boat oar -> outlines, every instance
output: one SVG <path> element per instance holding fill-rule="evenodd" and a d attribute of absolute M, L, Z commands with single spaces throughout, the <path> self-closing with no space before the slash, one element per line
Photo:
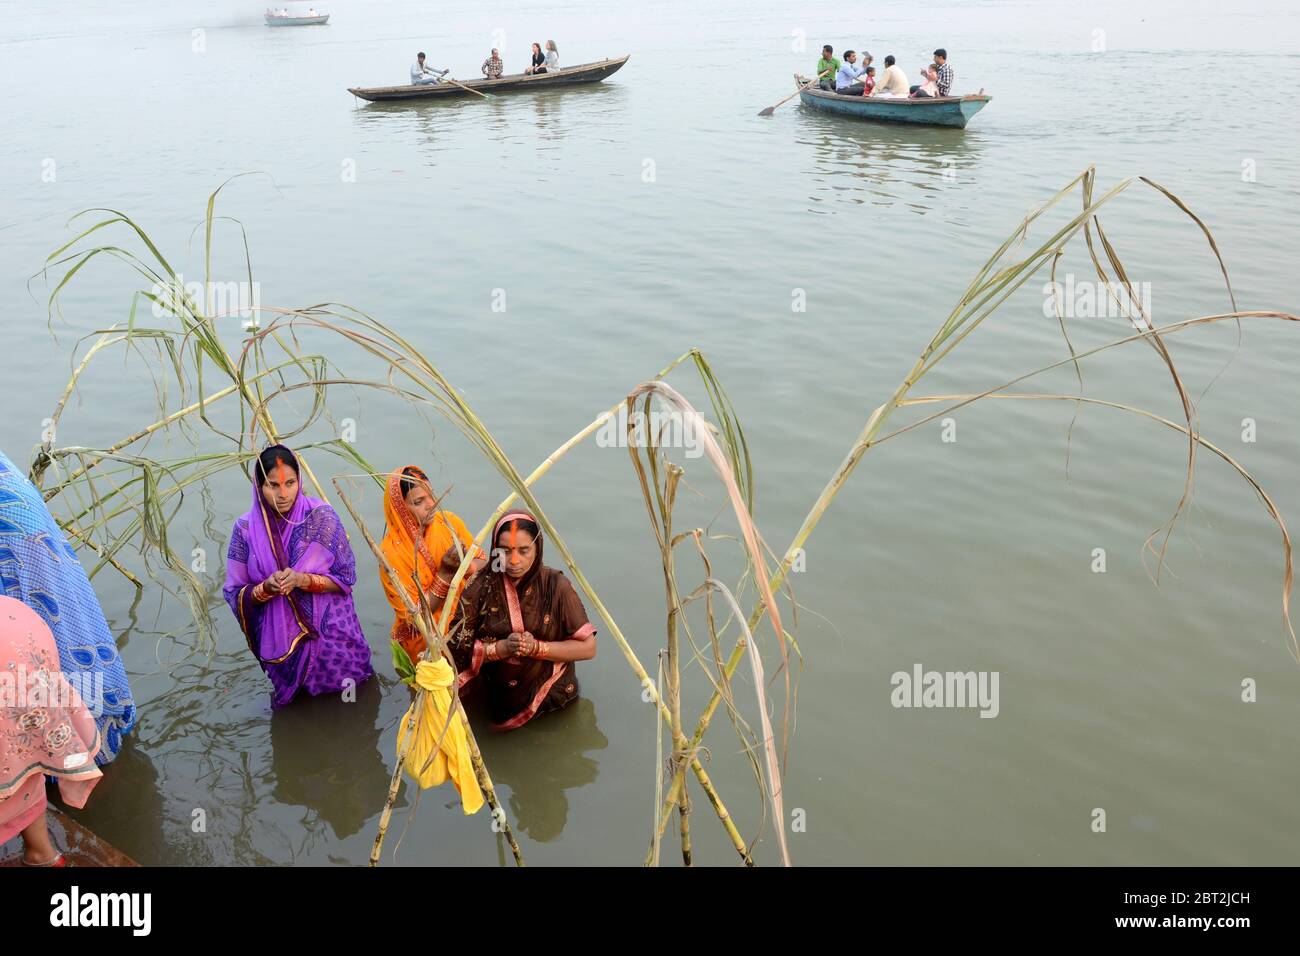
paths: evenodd
<path fill-rule="evenodd" d="M 792 99 L 805 89 L 811 86 L 811 81 L 774 105 L 766 108 L 759 112 L 758 116 L 769 116 L 773 114 L 776 108 Z"/>
<path fill-rule="evenodd" d="M 444 77 L 444 82 L 448 82 L 465 90 L 485 98 L 490 98 L 487 94 L 469 87 L 453 79 Z"/>

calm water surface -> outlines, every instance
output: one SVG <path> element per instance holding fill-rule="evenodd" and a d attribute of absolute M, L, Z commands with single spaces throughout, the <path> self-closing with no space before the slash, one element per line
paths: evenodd
<path fill-rule="evenodd" d="M 93 265 L 70 287 L 52 340 L 37 272 L 79 209 L 107 205 L 136 217 L 184 273 L 201 274 L 204 201 L 230 175 L 217 210 L 244 223 L 264 305 L 348 302 L 399 329 L 459 387 L 523 470 L 692 345 L 711 360 L 745 423 L 756 467 L 756 514 L 769 543 L 782 550 L 871 411 L 889 396 L 979 267 L 1029 210 L 1094 163 L 1103 186 L 1144 174 L 1176 191 L 1214 230 L 1242 307 L 1298 310 L 1294 250 L 1300 206 L 1300 135 L 1289 90 L 1300 86 L 1300 34 L 1289 2 L 879 2 L 857 17 L 768 0 L 743 3 L 335 3 L 327 28 L 267 30 L 258 3 L 0 4 L 0 77 L 9 89 L 0 149 L 0 257 L 8 350 L 0 446 L 25 461 L 64 386 L 77 337 L 127 317 L 132 282 L 120 266 Z M 1142 561 L 1142 541 L 1168 517 L 1181 491 L 1185 449 L 1170 430 L 1101 408 L 1052 403 L 987 402 L 959 412 L 954 443 L 933 423 L 872 450 L 817 529 L 796 587 L 803 658 L 784 797 L 808 822 L 789 842 L 796 863 L 1280 864 L 1296 862 L 1300 676 L 1280 629 L 1280 538 L 1247 484 L 1207 453 L 1157 588 Z M 218 592 L 229 522 L 247 506 L 247 488 L 233 476 L 188 499 L 172 531 L 181 546 L 208 550 L 218 654 L 180 663 L 194 625 L 156 586 L 139 595 L 106 572 L 95 583 L 130 666 L 143 717 L 83 818 L 142 863 L 360 863 L 366 859 L 391 772 L 394 728 L 408 701 L 387 660 L 388 609 L 366 555 L 357 600 L 380 674 L 352 705 L 313 699 L 272 715 L 267 688 Z M 482 745 L 529 863 L 633 863 L 645 852 L 654 779 L 654 718 L 609 636 L 584 672 L 582 705 Z M 1259 323 L 1197 330 L 1170 344 L 1196 395 L 1223 370 L 1200 405 L 1201 428 L 1256 475 L 1287 517 L 1300 516 L 1296 329 Z M 662 577 L 627 454 L 586 443 L 540 484 L 539 496 L 646 665 L 664 643 Z M 860 125 L 786 104 L 769 120 L 754 114 L 788 93 L 823 41 L 895 56 L 912 77 L 937 44 L 948 47 L 962 91 L 984 87 L 995 98 L 966 131 Z M 1103 220 L 1162 323 L 1230 308 L 1203 237 L 1166 199 L 1135 188 Z M 632 52 L 624 70 L 599 87 L 443 104 L 359 105 L 345 87 L 402 83 L 416 51 L 468 78 L 495 43 L 514 72 L 532 41 L 551 38 L 568 64 Z M 393 401 L 338 391 L 329 413 L 356 421 L 358 447 L 383 468 L 419 461 L 474 529 L 505 494 L 500 480 L 443 420 L 423 420 Z M 1015 297 L 926 382 L 928 393 L 978 391 L 1066 354 L 1037 282 Z M 466 819 L 448 789 L 403 796 L 384 854 L 398 864 L 506 862 L 486 815 Z M 100 363 L 65 416 L 59 444 L 105 445 L 152 420 L 155 396 L 142 361 Z M 927 668 L 1000 672 L 1000 714 L 891 708 L 889 675 L 919 662 Z M 1166 372 L 1140 342 L 1085 365 L 1087 393 L 1179 417 Z M 757 832 L 763 811 L 737 740 L 721 714 L 709 736 L 712 775 L 747 834 Z M 698 461 L 686 461 L 693 495 L 677 520 L 732 534 L 717 487 Z M 697 860 L 732 861 L 706 802 L 696 799 Z M 242 253 L 236 227 L 218 227 L 216 272 L 238 279 Z M 1119 320 L 1074 320 L 1079 349 L 1123 335 Z M 336 351 L 330 356 L 353 378 L 376 374 L 365 360 Z M 1039 392 L 1077 389 L 1069 370 L 1030 383 Z M 694 722 L 706 681 L 692 668 L 686 709 Z M 757 719 L 745 671 L 737 681 L 747 720 Z M 1061 271 L 1088 272 L 1081 245 Z M 1107 809 L 1107 833 L 1089 829 L 1095 807 Z M 1243 679 L 1258 682 L 1258 702 L 1240 701 Z M 1092 573 L 1094 548 L 1106 549 L 1107 573 Z M 1254 419 L 1258 441 L 1242 442 L 1242 419 Z M 770 828 L 757 856 L 776 862 Z"/>

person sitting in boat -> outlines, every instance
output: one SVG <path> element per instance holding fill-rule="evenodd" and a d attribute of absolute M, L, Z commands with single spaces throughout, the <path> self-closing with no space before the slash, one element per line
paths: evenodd
<path fill-rule="evenodd" d="M 503 75 L 504 67 L 502 59 L 500 58 L 498 50 L 494 48 L 491 51 L 491 55 L 482 65 L 481 70 L 484 76 L 488 79 L 498 79 Z"/>
<path fill-rule="evenodd" d="M 863 78 L 863 96 L 869 96 L 872 94 L 876 83 L 874 66 L 866 66 Z"/>
<path fill-rule="evenodd" d="M 440 621 L 445 603 L 452 603 L 453 611 L 447 622 L 454 620 L 461 592 L 487 561 L 460 517 L 441 508 L 425 473 L 417 466 L 409 465 L 391 473 L 387 480 L 384 501 L 385 532 L 381 545 L 382 552 L 397 573 L 406 595 L 417 608 L 422 604 L 414 582 L 418 573 L 419 586 L 436 620 Z M 402 647 L 414 663 L 426 647 L 423 637 L 412 622 L 401 594 L 385 571 L 380 568 L 381 583 L 395 615 L 391 636 Z M 462 562 L 462 554 L 471 560 L 471 568 L 453 596 L 449 595 L 450 583 Z"/>
<path fill-rule="evenodd" d="M 884 60 L 885 70 L 871 95 L 875 97 L 897 97 L 906 98 L 909 92 L 909 88 L 906 75 L 902 69 L 896 65 L 896 61 L 894 55 L 887 55 Z"/>
<path fill-rule="evenodd" d="M 852 50 L 846 50 L 844 54 L 844 61 L 836 77 L 836 92 L 845 95 L 863 95 L 863 87 L 861 80 L 864 71 L 856 64 L 857 57 L 856 52 Z"/>
<path fill-rule="evenodd" d="M 531 63 L 525 70 L 525 74 L 544 73 L 546 72 L 545 66 L 546 58 L 539 43 L 532 43 Z"/>
<path fill-rule="evenodd" d="M 914 85 L 909 88 L 909 96 L 915 98 L 933 98 L 937 96 L 937 65 L 933 63 L 921 69 L 922 84 Z"/>
<path fill-rule="evenodd" d="M 500 518 L 492 532 L 492 563 L 466 590 L 462 603 L 465 627 L 451 648 L 464 683 L 481 674 L 493 730 L 514 730 L 538 715 L 567 707 L 580 696 L 574 662 L 596 657 L 595 630 L 574 587 L 560 571 L 543 565 L 542 536 L 535 518 L 525 511 L 512 511 Z"/>
<path fill-rule="evenodd" d="M 410 72 L 411 84 L 416 85 L 429 84 L 441 82 L 443 77 L 448 73 L 449 69 L 438 71 L 429 68 L 425 63 L 426 56 L 424 52 L 418 52 L 416 63 L 412 65 Z"/>
<path fill-rule="evenodd" d="M 825 44 L 822 50 L 822 56 L 817 63 L 816 72 L 819 88 L 830 92 L 834 91 L 836 78 L 841 66 L 841 61 L 833 56 L 833 47 L 829 44 Z"/>
<path fill-rule="evenodd" d="M 953 69 L 947 62 L 946 48 L 938 48 L 933 53 L 936 70 L 936 76 L 937 96 L 944 97 L 951 95 L 951 88 L 954 77 Z"/>
<path fill-rule="evenodd" d="M 373 676 L 370 647 L 358 619 L 351 591 L 356 583 L 356 561 L 339 516 L 327 502 L 301 493 L 299 461 L 291 450 L 279 444 L 266 447 L 254 462 L 251 510 L 235 521 L 227 554 L 224 596 L 236 618 L 251 650 L 273 685 L 272 707 L 286 706 L 301 690 L 311 695 L 345 694 Z"/>
<path fill-rule="evenodd" d="M 555 72 L 561 69 L 558 54 L 558 50 L 554 40 L 548 40 L 546 45 L 545 68 L 547 72 Z"/>

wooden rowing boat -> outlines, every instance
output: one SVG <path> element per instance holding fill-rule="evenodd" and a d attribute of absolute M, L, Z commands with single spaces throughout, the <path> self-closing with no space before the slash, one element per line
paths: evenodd
<path fill-rule="evenodd" d="M 267 26 L 290 26 L 322 25 L 327 23 L 329 19 L 329 14 L 314 16 L 292 16 L 264 15 Z"/>
<path fill-rule="evenodd" d="M 964 128 L 972 117 L 991 100 L 990 96 L 979 94 L 931 98 L 911 98 L 848 96 L 804 86 L 805 78 L 796 75 L 796 84 L 800 85 L 800 99 L 805 106 L 831 113 L 866 120 Z"/>
<path fill-rule="evenodd" d="M 47 810 L 46 818 L 52 842 L 57 849 L 62 852 L 69 866 L 84 867 L 134 867 L 139 865 L 128 856 L 51 804 Z M 13 840 L 0 846 L 0 867 L 22 866 L 22 841 L 16 836 Z"/>
<path fill-rule="evenodd" d="M 601 81 L 619 70 L 630 59 L 629 55 L 565 68 L 543 74 L 513 74 L 494 79 L 473 79 L 460 81 L 461 87 L 448 82 L 372 88 L 348 88 L 350 93 L 369 102 L 415 99 L 445 98 L 469 95 L 463 87 L 489 93 L 526 91 Z"/>

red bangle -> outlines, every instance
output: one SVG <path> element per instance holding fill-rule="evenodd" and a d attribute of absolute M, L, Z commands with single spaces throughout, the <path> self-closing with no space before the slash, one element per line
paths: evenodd
<path fill-rule="evenodd" d="M 450 588 L 450 582 L 444 581 L 440 575 L 435 574 L 434 580 L 430 589 L 433 594 L 439 598 L 444 598 L 448 595 Z"/>

